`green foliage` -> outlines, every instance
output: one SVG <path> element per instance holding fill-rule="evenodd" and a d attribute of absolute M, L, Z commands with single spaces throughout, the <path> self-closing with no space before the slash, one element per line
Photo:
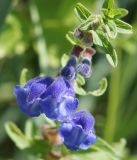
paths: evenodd
<path fill-rule="evenodd" d="M 40 158 L 44 157 L 49 151 L 51 149 L 50 145 L 43 140 L 43 139 L 37 136 L 36 127 L 34 124 L 35 123 L 31 120 L 28 120 L 26 123 L 25 130 L 25 134 L 12 122 L 6 122 L 5 127 L 6 131 L 9 136 L 19 149 L 23 150 L 28 153 L 28 154 L 33 155 Z"/>
<path fill-rule="evenodd" d="M 89 160 L 94 160 L 94 159 L 98 160 L 102 159 L 100 160 L 120 160 L 125 158 L 125 145 L 126 143 L 124 139 L 121 139 L 121 141 L 115 144 L 112 145 L 114 146 L 109 145 L 107 142 L 102 139 L 98 137 L 97 140 L 96 144 L 93 146 L 87 151 L 86 152 L 78 151 L 78 153 L 75 153 L 71 155 L 69 155 L 63 158 L 60 159 L 63 160 L 68 160 L 66 159 L 73 160 L 80 160 L 84 159 Z M 97 151 L 94 151 L 95 150 Z"/>
<path fill-rule="evenodd" d="M 100 86 L 97 90 L 96 90 L 88 92 L 88 94 L 95 96 L 100 96 L 104 94 L 107 88 L 107 80 L 108 79 L 104 78 L 99 82 Z"/>
<path fill-rule="evenodd" d="M 107 88 L 107 80 L 108 79 L 104 78 L 99 82 L 100 85 L 98 89 L 93 91 L 85 91 L 81 86 L 85 84 L 83 83 L 85 83 L 83 79 L 81 81 L 83 82 L 79 83 L 77 83 L 79 82 L 75 83 L 74 87 L 75 91 L 78 95 L 84 95 L 82 96 L 89 95 L 96 96 L 100 96 L 104 94 Z"/>
<path fill-rule="evenodd" d="M 87 17 L 88 19 L 91 15 L 91 12 L 83 5 L 81 3 L 77 3 L 75 9 L 74 10 L 76 14 L 81 21 L 86 20 L 87 20 Z"/>
<path fill-rule="evenodd" d="M 24 149 L 28 147 L 29 147 L 30 143 L 29 141 L 17 126 L 12 122 L 6 122 L 5 127 L 7 133 L 12 140 L 13 140 L 17 147 L 21 148 L 19 149 Z"/>
<path fill-rule="evenodd" d="M 125 22 L 121 20 L 117 19 L 116 18 L 115 23 L 117 27 L 118 32 L 121 33 L 129 34 L 133 33 L 132 28 L 132 26 Z"/>
<path fill-rule="evenodd" d="M 112 45 L 108 39 L 105 35 L 101 33 L 100 36 L 101 41 L 102 39 L 103 49 L 104 51 L 105 49 L 106 56 L 110 64 L 114 67 L 116 67 L 118 62 L 116 61 L 118 61 L 116 52 Z"/>
<path fill-rule="evenodd" d="M 92 33 L 93 41 L 93 43 L 97 46 L 101 46 L 101 48 L 105 51 L 107 55 L 106 54 L 107 59 L 112 66 L 115 67 L 117 66 L 117 54 L 115 50 L 110 41 L 112 40 L 110 39 L 116 39 L 117 35 L 117 33 L 122 33 L 127 34 L 132 33 L 132 26 L 120 20 L 119 18 L 121 18 L 127 15 L 128 13 L 129 12 L 125 9 L 120 8 L 116 8 L 116 4 L 115 4 L 114 0 L 105 0 L 102 7 L 103 8 L 102 11 L 101 15 L 94 15 L 84 6 L 80 3 L 77 4 L 75 8 L 75 12 L 76 14 L 82 22 L 82 23 L 79 27 L 80 30 Z M 83 46 L 85 45 L 82 41 L 79 43 L 78 38 L 75 38 L 73 32 L 69 32 L 66 37 L 73 45 L 76 44 L 80 44 Z M 99 36 L 98 33 L 101 33 Z M 92 42 L 91 45 L 89 46 L 92 46 Z"/>
<path fill-rule="evenodd" d="M 128 13 L 128 10 L 122 8 L 112 9 L 110 10 L 112 11 L 108 11 L 108 10 L 103 8 L 102 11 L 104 15 L 109 17 L 111 19 L 121 18 L 125 17 Z"/>
<path fill-rule="evenodd" d="M 103 4 L 103 8 L 105 8 L 109 10 L 114 9 L 116 4 L 115 4 L 114 0 L 105 0 Z"/>
<path fill-rule="evenodd" d="M 69 31 L 66 35 L 67 40 L 73 45 L 79 44 L 80 46 L 81 44 L 81 43 L 78 39 L 74 37 L 74 33 L 70 31 L 70 33 Z"/>
<path fill-rule="evenodd" d="M 85 81 L 84 77 L 79 74 L 77 74 L 77 78 L 76 81 L 79 86 L 81 86 L 85 85 Z"/>
<path fill-rule="evenodd" d="M 94 30 L 92 30 L 93 42 L 95 45 L 103 47 L 103 45 L 102 41 L 98 35 Z"/>

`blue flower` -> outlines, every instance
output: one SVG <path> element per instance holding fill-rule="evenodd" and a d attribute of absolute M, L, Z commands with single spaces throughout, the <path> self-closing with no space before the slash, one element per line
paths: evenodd
<path fill-rule="evenodd" d="M 87 78 L 91 76 L 92 71 L 91 70 L 91 64 L 90 60 L 89 60 L 86 58 L 84 58 L 81 63 L 77 66 L 77 72 L 81 74 L 83 76 Z"/>
<path fill-rule="evenodd" d="M 58 77 L 54 80 L 49 77 L 45 77 L 41 78 L 39 77 L 28 81 L 24 87 L 16 86 L 14 90 L 15 95 L 18 103 L 21 109 L 26 115 L 31 116 L 33 117 L 38 116 L 42 113 L 44 113 L 48 118 L 56 120 L 62 120 L 72 113 L 77 107 L 79 101 L 75 98 L 75 94 L 73 89 L 71 85 L 67 80 L 60 76 L 61 77 Z"/>
<path fill-rule="evenodd" d="M 64 68 L 62 68 L 61 73 L 61 75 L 67 79 L 68 80 L 74 80 L 76 76 L 76 71 L 77 57 L 75 56 L 71 56 L 71 57 Z"/>
<path fill-rule="evenodd" d="M 90 113 L 84 111 L 80 111 L 80 112 L 75 113 L 67 120 L 62 123 L 59 130 L 61 137 L 64 143 L 68 149 L 73 150 L 83 149 L 84 150 L 88 149 L 89 147 L 90 146 L 94 144 L 96 140 L 96 136 L 94 132 L 94 119 L 90 114 Z"/>
<path fill-rule="evenodd" d="M 14 93 L 16 97 L 18 105 L 19 105 L 22 112 L 29 116 L 34 117 L 39 116 L 41 113 L 41 109 L 40 104 L 41 96 L 47 89 L 53 81 L 54 80 L 49 77 L 44 78 L 40 77 L 37 77 L 27 82 L 24 87 L 22 87 L 18 85 L 14 88 Z"/>
<path fill-rule="evenodd" d="M 69 81 L 64 78 L 60 76 L 61 77 L 57 77 L 51 85 L 49 86 L 41 97 L 41 99 L 40 103 L 42 111 L 47 117 L 51 119 L 56 120 L 62 121 L 71 114 L 72 114 L 77 107 L 78 105 L 78 101 L 75 97 L 75 94 L 72 86 Z"/>

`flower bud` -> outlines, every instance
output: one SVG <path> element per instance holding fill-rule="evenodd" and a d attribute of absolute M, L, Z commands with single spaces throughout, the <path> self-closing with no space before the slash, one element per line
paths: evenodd
<path fill-rule="evenodd" d="M 89 78 L 90 77 L 92 72 L 91 69 L 91 63 L 88 59 L 84 58 L 86 59 L 83 59 L 81 63 L 77 66 L 77 72 L 79 73 L 86 78 Z"/>
<path fill-rule="evenodd" d="M 68 67 L 73 66 L 71 67 L 76 67 L 77 61 L 77 57 L 74 55 L 72 55 L 66 65 Z"/>
<path fill-rule="evenodd" d="M 47 125 L 43 125 L 41 129 L 42 133 L 43 136 L 45 140 L 51 144 L 55 145 L 59 145 L 62 144 L 61 138 L 58 132 L 58 129 L 54 127 L 50 127 L 52 126 L 45 124 Z"/>
<path fill-rule="evenodd" d="M 93 40 L 92 33 L 88 32 L 84 32 L 84 37 L 83 35 L 82 41 L 85 45 L 91 47 L 93 44 Z"/>
<path fill-rule="evenodd" d="M 77 45 L 76 45 L 72 48 L 71 55 L 76 55 L 74 56 L 79 57 L 81 52 L 83 51 L 83 48 Z"/>
<path fill-rule="evenodd" d="M 66 67 L 62 68 L 61 72 L 61 76 L 65 77 L 67 80 L 71 80 L 75 79 L 76 73 L 75 72 L 75 68 L 72 66 L 64 66 Z"/>
<path fill-rule="evenodd" d="M 86 48 L 83 53 L 82 56 L 83 57 L 88 59 L 91 60 L 93 55 L 96 53 L 95 49 L 91 48 Z"/>
<path fill-rule="evenodd" d="M 77 28 L 74 33 L 74 36 L 77 38 L 82 39 L 84 35 L 82 31 L 78 28 Z"/>

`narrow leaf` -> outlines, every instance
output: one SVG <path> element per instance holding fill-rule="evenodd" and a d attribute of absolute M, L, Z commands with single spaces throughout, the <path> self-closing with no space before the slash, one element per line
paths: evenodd
<path fill-rule="evenodd" d="M 25 69 L 22 69 L 20 77 L 20 85 L 23 86 L 24 86 L 27 81 L 27 77 L 28 69 L 24 68 Z"/>
<path fill-rule="evenodd" d="M 117 8 L 119 9 L 115 9 L 112 11 L 113 13 L 114 18 L 121 18 L 127 15 L 128 14 L 128 10 L 127 10 L 123 8 Z"/>
<path fill-rule="evenodd" d="M 25 127 L 25 136 L 30 139 L 31 139 L 35 136 L 37 131 L 35 130 L 37 130 L 36 127 L 35 123 L 34 122 L 32 119 L 28 119 L 26 122 Z"/>
<path fill-rule="evenodd" d="M 102 10 L 103 14 L 111 19 L 121 18 L 127 15 L 128 14 L 128 10 L 122 8 L 114 9 L 110 9 L 110 10 L 103 8 Z"/>
<path fill-rule="evenodd" d="M 99 85 L 100 84 L 99 88 L 96 90 L 88 92 L 89 95 L 98 96 L 100 96 L 104 94 L 107 88 L 107 80 L 108 79 L 104 78 L 100 81 Z"/>
<path fill-rule="evenodd" d="M 103 44 L 103 48 L 106 53 L 106 56 L 110 64 L 114 67 L 116 67 L 118 62 L 117 55 L 115 50 L 109 41 L 106 35 L 102 34 L 100 34 L 100 38 L 101 38 Z"/>
<path fill-rule="evenodd" d="M 106 141 L 99 137 L 97 137 L 97 141 L 96 141 L 95 145 L 94 145 L 91 147 L 97 150 L 98 150 L 102 151 L 100 150 L 104 151 L 109 154 L 113 156 L 111 157 L 116 160 L 118 159 L 122 159 L 121 158 L 118 154 L 113 148 L 113 147 L 106 142 Z"/>
<path fill-rule="evenodd" d="M 109 55 L 111 54 L 106 54 L 106 57 L 109 63 L 114 67 L 116 67 L 118 63 L 118 60 L 117 55 L 115 50 L 113 48 L 113 54 Z"/>
<path fill-rule="evenodd" d="M 85 84 L 85 80 L 84 77 L 79 74 L 77 74 L 77 79 L 76 80 L 78 84 L 78 85 L 83 86 Z"/>
<path fill-rule="evenodd" d="M 66 34 L 66 38 L 72 45 L 76 45 L 77 43 L 76 39 L 73 34 L 72 32 L 68 32 L 68 34 Z"/>
<path fill-rule="evenodd" d="M 96 45 L 101 46 L 103 46 L 102 41 L 98 35 L 94 30 L 90 31 L 92 32 L 93 39 L 93 43 Z"/>
<path fill-rule="evenodd" d="M 83 20 L 87 20 L 88 17 L 90 17 L 91 13 L 85 6 L 80 3 L 77 3 L 75 9 L 74 10 L 79 19 L 83 21 Z"/>
<path fill-rule="evenodd" d="M 76 83 L 75 82 L 74 89 L 76 94 L 84 96 L 87 95 L 86 91 Z"/>
<path fill-rule="evenodd" d="M 8 122 L 5 124 L 5 128 L 7 133 L 12 140 L 16 145 L 17 147 L 21 149 L 25 149 L 25 148 L 29 147 L 30 143 L 29 141 L 17 126 L 12 122 Z"/>
<path fill-rule="evenodd" d="M 115 23 L 111 20 L 110 19 L 106 25 L 105 25 L 107 33 L 110 38 L 115 39 L 117 35 L 117 28 Z"/>
<path fill-rule="evenodd" d="M 103 7 L 101 8 L 112 9 L 116 7 L 116 5 L 114 1 L 115 0 L 105 0 L 103 4 Z"/>
<path fill-rule="evenodd" d="M 108 79 L 104 78 L 100 81 L 100 86 L 97 90 L 91 91 L 86 91 L 80 86 L 76 83 L 75 82 L 74 89 L 76 93 L 76 94 L 84 96 L 86 95 L 99 96 L 103 95 L 107 88 L 107 80 Z"/>
<path fill-rule="evenodd" d="M 132 28 L 132 26 L 125 22 L 121 20 L 118 19 L 116 20 L 115 21 L 117 27 L 117 31 L 120 33 L 124 33 L 129 34 L 133 33 Z"/>

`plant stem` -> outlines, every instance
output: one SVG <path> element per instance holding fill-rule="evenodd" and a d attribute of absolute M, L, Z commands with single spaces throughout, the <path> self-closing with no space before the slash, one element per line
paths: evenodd
<path fill-rule="evenodd" d="M 109 95 L 108 101 L 107 114 L 105 128 L 104 133 L 104 137 L 107 141 L 111 143 L 112 142 L 114 141 L 116 127 L 118 114 L 119 101 L 120 85 L 120 77 L 121 73 L 120 62 L 120 53 L 119 56 L 119 64 L 117 68 L 117 69 L 114 70 L 111 76 L 110 84 Z"/>

